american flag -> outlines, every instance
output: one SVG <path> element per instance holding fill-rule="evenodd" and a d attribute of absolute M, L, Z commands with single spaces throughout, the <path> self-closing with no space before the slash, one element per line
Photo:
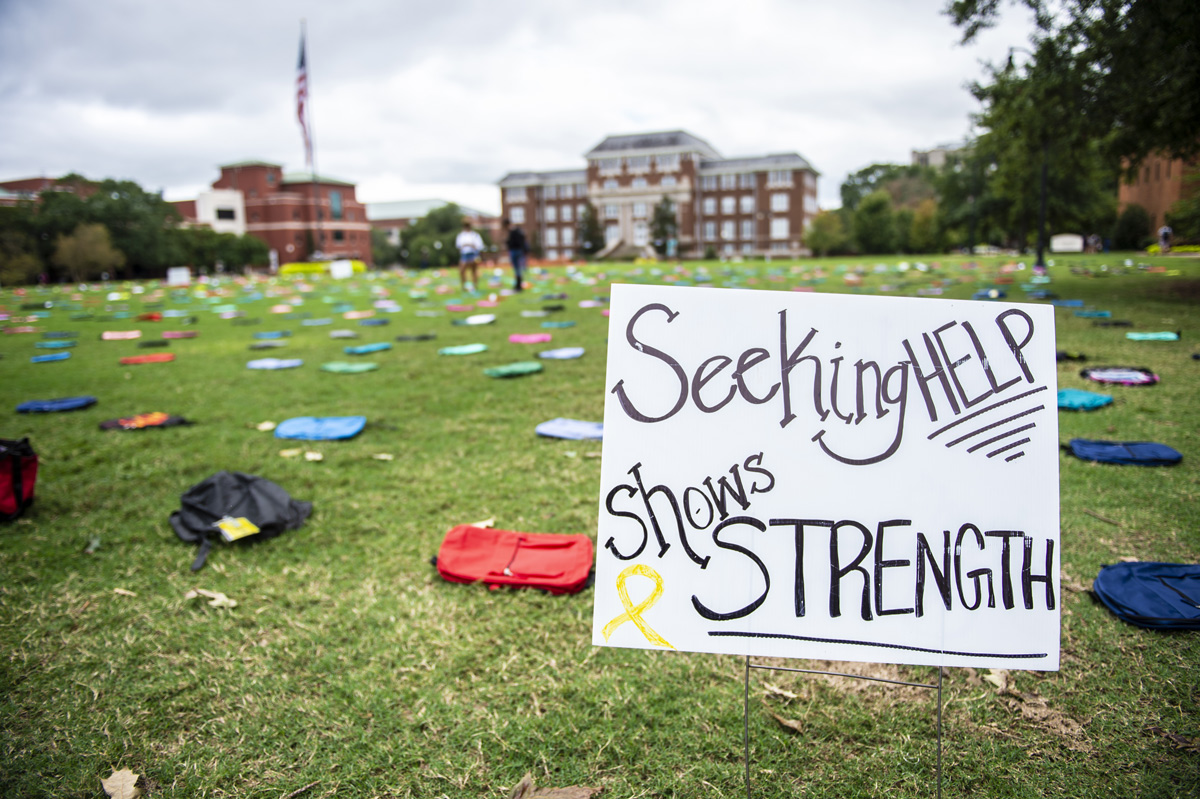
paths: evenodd
<path fill-rule="evenodd" d="M 312 143 L 309 131 L 307 115 L 308 85 L 306 58 L 305 40 L 302 32 L 296 83 L 296 98 L 297 116 L 303 133 L 306 161 L 306 166 L 312 168 L 313 156 Z"/>

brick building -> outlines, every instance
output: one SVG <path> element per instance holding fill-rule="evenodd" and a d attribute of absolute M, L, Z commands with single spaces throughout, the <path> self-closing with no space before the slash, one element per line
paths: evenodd
<path fill-rule="evenodd" d="M 651 254 L 651 220 L 654 207 L 668 196 L 675 208 L 678 227 L 678 254 L 687 257 L 701 257 L 710 245 L 720 255 L 804 255 L 803 232 L 818 209 L 816 200 L 818 172 L 796 152 L 741 158 L 724 158 L 707 142 L 685 131 L 664 132 L 609 136 L 585 154 L 587 165 L 584 169 L 538 172 L 512 172 L 500 180 L 502 215 L 519 224 L 540 243 L 547 259 L 574 258 L 583 244 L 578 240 L 579 218 L 588 202 L 595 208 L 605 236 L 603 255 Z"/>
<path fill-rule="evenodd" d="M 1189 184 L 1187 179 L 1200 173 L 1200 160 L 1189 162 L 1178 159 L 1171 159 L 1155 154 L 1145 159 L 1131 180 L 1121 180 L 1118 192 L 1119 213 L 1132 204 L 1140 205 L 1149 213 L 1153 232 L 1157 230 L 1164 222 L 1166 214 L 1174 203 L 1200 189 L 1200 184 L 1193 182 Z"/>
<path fill-rule="evenodd" d="M 370 226 L 364 205 L 355 198 L 355 184 L 319 175 L 314 185 L 312 172 L 285 173 L 280 165 L 255 160 L 219 166 L 221 173 L 209 192 L 201 193 L 195 201 L 174 203 L 187 221 L 208 225 L 220 232 L 246 233 L 262 240 L 273 253 L 272 260 L 281 263 L 307 260 L 315 251 L 330 259 L 358 259 L 371 264 Z"/>

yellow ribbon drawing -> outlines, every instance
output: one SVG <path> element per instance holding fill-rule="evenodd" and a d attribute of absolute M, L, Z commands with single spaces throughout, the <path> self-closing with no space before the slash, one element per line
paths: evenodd
<path fill-rule="evenodd" d="M 602 634 L 606 641 L 617 627 L 627 621 L 633 622 L 649 642 L 656 645 L 676 649 L 647 624 L 641 615 L 658 601 L 663 591 L 663 580 L 660 574 L 644 564 L 633 564 L 620 573 L 616 582 L 616 587 L 624 612 L 608 622 L 602 630 Z M 649 596 L 637 605 L 633 605 L 625 585 L 628 578 L 635 574 L 653 580 L 654 586 Z"/>

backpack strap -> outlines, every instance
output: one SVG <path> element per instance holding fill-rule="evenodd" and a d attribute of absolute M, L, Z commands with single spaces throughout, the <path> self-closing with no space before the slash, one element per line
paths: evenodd
<path fill-rule="evenodd" d="M 213 539 L 206 535 L 202 539 L 196 557 L 191 566 L 191 571 L 195 572 L 202 568 L 205 564 L 207 556 L 212 547 Z"/>

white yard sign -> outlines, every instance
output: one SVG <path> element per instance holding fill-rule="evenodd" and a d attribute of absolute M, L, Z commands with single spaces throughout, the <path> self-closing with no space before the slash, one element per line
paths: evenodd
<path fill-rule="evenodd" d="M 612 290 L 593 632 L 594 645 L 801 658 L 1054 670 L 1059 662 L 1059 492 L 1054 320 L 1052 307 L 1000 303 L 693 288 L 617 285 Z"/>

